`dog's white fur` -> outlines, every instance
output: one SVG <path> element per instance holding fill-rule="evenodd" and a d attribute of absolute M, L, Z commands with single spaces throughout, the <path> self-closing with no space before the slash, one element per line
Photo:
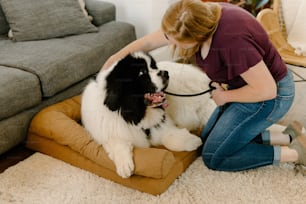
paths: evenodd
<path fill-rule="evenodd" d="M 208 105 L 209 109 L 211 108 L 210 100 L 208 95 L 189 98 L 182 98 L 167 96 L 169 104 L 166 115 L 163 109 L 147 107 L 145 116 L 140 123 L 136 124 L 127 123 L 117 111 L 112 111 L 104 105 L 104 100 L 107 94 L 105 90 L 106 84 L 105 79 L 112 71 L 116 66 L 116 62 L 113 66 L 98 74 L 96 80 L 90 82 L 86 87 L 82 96 L 82 104 L 81 109 L 83 125 L 89 132 L 97 143 L 102 144 L 109 157 L 114 163 L 118 173 L 121 177 L 126 178 L 132 175 L 134 170 L 133 153 L 133 147 L 145 147 L 163 145 L 167 148 L 174 151 L 191 151 L 197 149 L 202 143 L 199 137 L 192 134 L 187 130 L 194 130 L 202 127 L 206 121 L 211 111 L 202 109 Z M 188 93 L 192 91 L 199 91 L 203 89 L 207 89 L 208 80 L 203 73 L 199 73 L 195 68 L 184 67 L 180 64 L 168 62 L 159 62 L 158 66 L 169 71 L 170 79 L 170 83 L 168 90 L 173 92 Z M 163 88 L 161 80 L 156 71 L 149 68 L 152 81 L 159 89 Z M 146 136 L 142 129 L 150 128 L 151 132 L 150 141 Z M 147 56 L 137 52 L 134 57 L 140 57 L 145 59 L 150 64 Z M 156 124 L 158 124 L 158 128 L 155 128 Z M 160 122 L 165 118 L 164 122 Z"/>
<path fill-rule="evenodd" d="M 209 93 L 205 94 L 191 97 L 183 97 L 173 96 L 168 94 L 167 98 L 169 106 L 166 111 L 178 127 L 186 128 L 190 131 L 199 133 L 207 122 L 214 109 L 216 108 L 216 104 L 214 102 L 210 97 Z M 171 93 L 184 94 L 191 94 L 200 93 L 204 91 L 210 89 L 208 85 L 210 81 L 206 74 L 197 67 L 192 65 L 177 63 L 169 61 L 162 61 L 157 63 L 158 67 L 163 70 L 167 70 L 169 73 L 169 84 L 166 90 Z"/>

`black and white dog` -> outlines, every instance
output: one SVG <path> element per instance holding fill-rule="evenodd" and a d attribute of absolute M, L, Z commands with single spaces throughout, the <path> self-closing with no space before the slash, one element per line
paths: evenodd
<path fill-rule="evenodd" d="M 117 62 L 109 68 L 99 73 L 96 78 L 87 85 L 82 95 L 82 103 L 81 107 L 82 123 L 97 143 L 101 144 L 116 167 L 118 173 L 122 178 L 127 178 L 133 174 L 134 167 L 133 158 L 133 147 L 145 147 L 162 145 L 171 150 L 176 151 L 191 151 L 197 149 L 202 143 L 199 137 L 190 133 L 186 128 L 178 127 L 165 110 L 167 103 L 165 95 L 163 92 L 167 87 L 169 82 L 169 72 L 164 70 L 159 70 L 155 61 L 150 55 L 142 52 L 136 52 L 125 57 Z"/>

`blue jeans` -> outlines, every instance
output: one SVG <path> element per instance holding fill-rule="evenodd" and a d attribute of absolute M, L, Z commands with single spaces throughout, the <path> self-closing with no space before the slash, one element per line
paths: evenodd
<path fill-rule="evenodd" d="M 263 144 L 260 138 L 269 137 L 269 133 L 266 129 L 279 120 L 287 113 L 293 102 L 295 89 L 292 75 L 289 69 L 287 75 L 277 83 L 277 97 L 271 100 L 253 103 L 231 103 L 227 104 L 222 107 L 217 107 L 212 114 L 201 135 L 202 140 L 205 141 L 202 151 L 202 158 L 207 167 L 211 169 L 223 171 L 237 171 L 249 169 L 272 164 L 280 160 L 280 147 Z"/>

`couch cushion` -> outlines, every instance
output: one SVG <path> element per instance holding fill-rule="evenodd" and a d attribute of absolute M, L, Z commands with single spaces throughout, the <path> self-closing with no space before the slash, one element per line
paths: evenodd
<path fill-rule="evenodd" d="M 21 4 L 20 0 L 1 0 L 2 8 L 13 34 L 13 39 L 17 41 L 21 41 L 45 39 L 83 33 L 92 32 L 96 32 L 97 28 L 91 24 L 84 14 L 78 1 L 76 0 L 23 0 Z"/>
<path fill-rule="evenodd" d="M 9 30 L 9 27 L 3 12 L 2 10 L 1 3 L 0 6 L 0 35 L 5 34 L 7 34 Z"/>
<path fill-rule="evenodd" d="M 0 88 L 1 86 L 0 93 L 0 119 L 7 118 L 21 111 L 36 105 L 41 102 L 41 95 L 39 82 L 38 78 L 34 75 L 30 73 L 17 69 L 0 66 Z"/>
<path fill-rule="evenodd" d="M 38 76 L 40 80 L 42 92 L 44 97 L 49 97 L 80 81 L 97 72 L 101 67 L 104 61 L 112 54 L 131 41 L 135 39 L 135 34 L 134 27 L 130 24 L 112 21 L 99 27 L 99 32 L 71 36 L 63 38 L 59 38 L 37 41 L 15 42 L 8 40 L 0 40 L 0 47 L 5 49 L 0 49 L 0 65 L 4 65 L 17 68 L 28 71 Z"/>

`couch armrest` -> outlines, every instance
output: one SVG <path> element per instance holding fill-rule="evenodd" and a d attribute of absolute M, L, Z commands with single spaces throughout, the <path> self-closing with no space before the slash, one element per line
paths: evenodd
<path fill-rule="evenodd" d="M 86 9 L 88 12 L 93 18 L 94 19 L 93 22 L 94 25 L 99 26 L 116 19 L 116 10 L 115 5 L 109 2 L 107 2 L 96 0 L 85 0 L 86 8 Z"/>

